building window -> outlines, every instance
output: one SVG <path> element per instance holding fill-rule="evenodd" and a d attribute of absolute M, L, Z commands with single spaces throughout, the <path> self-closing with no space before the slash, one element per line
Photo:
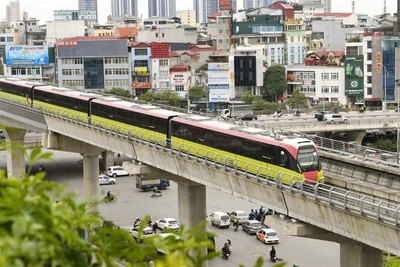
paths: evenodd
<path fill-rule="evenodd" d="M 147 55 L 147 49 L 135 49 L 135 55 Z"/>
<path fill-rule="evenodd" d="M 367 41 L 367 48 L 372 48 L 372 41 Z"/>
<path fill-rule="evenodd" d="M 331 93 L 338 93 L 339 91 L 339 87 L 337 86 L 332 86 L 331 89 Z"/>
<path fill-rule="evenodd" d="M 329 86 L 322 86 L 321 88 L 321 92 L 324 93 L 329 93 Z"/>
<path fill-rule="evenodd" d="M 321 80 L 329 80 L 329 73 L 321 73 Z"/>
<path fill-rule="evenodd" d="M 368 87 L 367 90 L 367 95 L 372 95 L 372 88 Z"/>
<path fill-rule="evenodd" d="M 159 62 L 159 66 L 168 66 L 168 60 L 166 59 L 160 59 Z"/>
<path fill-rule="evenodd" d="M 334 80 L 338 80 L 339 76 L 339 74 L 337 73 L 331 73 L 331 79 Z"/>
<path fill-rule="evenodd" d="M 181 92 L 184 91 L 184 86 L 182 85 L 176 85 L 175 88 L 176 93 L 177 92 Z"/>

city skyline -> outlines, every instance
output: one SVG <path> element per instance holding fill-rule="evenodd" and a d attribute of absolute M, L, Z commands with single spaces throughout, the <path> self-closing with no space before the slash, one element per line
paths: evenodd
<path fill-rule="evenodd" d="M 54 0 L 50 2 L 41 0 L 19 0 L 21 12 L 27 11 L 29 18 L 37 18 L 43 23 L 50 20 L 53 20 L 53 10 L 78 10 L 78 0 L 66 1 L 58 0 Z M 382 14 L 384 9 L 383 0 L 376 0 L 376 5 L 365 5 L 365 0 L 355 0 L 355 13 L 374 15 Z M 111 15 L 111 0 L 97 0 L 97 4 L 99 23 L 105 23 L 108 15 Z M 351 4 L 352 0 L 336 0 L 332 2 L 332 12 L 352 12 Z M 193 1 L 183 0 L 176 0 L 176 10 L 193 10 Z M 146 19 L 148 16 L 148 11 L 147 7 L 148 1 L 144 0 L 140 0 L 138 6 L 139 16 Z M 386 11 L 392 14 L 397 12 L 397 0 L 387 0 Z M 5 20 L 6 16 L 6 7 L 11 2 L 8 0 L 3 0 L 0 6 L 0 10 L 4 10 L 0 15 L 1 20 Z M 243 7 L 243 0 L 238 0 L 238 8 Z"/>

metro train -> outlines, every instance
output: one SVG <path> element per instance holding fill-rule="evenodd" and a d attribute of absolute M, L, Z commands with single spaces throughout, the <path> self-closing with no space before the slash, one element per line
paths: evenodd
<path fill-rule="evenodd" d="M 87 114 L 87 122 L 104 121 L 117 122 L 121 125 L 136 130 L 140 137 L 152 142 L 168 144 L 174 149 L 179 149 L 196 156 L 216 161 L 222 164 L 230 164 L 238 169 L 273 179 L 280 177 L 284 183 L 289 184 L 292 178 L 296 182 L 308 181 L 323 182 L 323 175 L 322 168 L 316 145 L 311 140 L 300 137 L 281 135 L 273 135 L 265 130 L 245 126 L 241 126 L 223 121 L 219 121 L 205 116 L 184 113 L 163 109 L 153 105 L 134 103 L 114 97 L 80 91 L 7 77 L 0 77 L 0 94 L 11 94 L 26 100 L 29 106 L 43 105 L 56 108 L 64 108 L 82 115 Z M 279 172 L 286 175 L 277 176 Z"/>

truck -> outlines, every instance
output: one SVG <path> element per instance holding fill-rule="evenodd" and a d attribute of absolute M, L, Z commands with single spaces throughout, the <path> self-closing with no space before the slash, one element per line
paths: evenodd
<path fill-rule="evenodd" d="M 165 179 L 152 178 L 142 175 L 137 175 L 136 178 L 136 188 L 141 190 L 144 191 L 148 191 L 153 190 L 156 186 L 157 188 L 158 189 L 163 190 L 170 186 L 170 184 L 169 180 Z"/>
<path fill-rule="evenodd" d="M 220 113 L 220 116 L 225 119 L 230 118 L 237 118 L 244 115 L 251 114 L 252 116 L 253 112 L 252 105 L 241 104 L 235 105 L 232 104 L 227 107 L 229 108 L 222 109 Z"/>

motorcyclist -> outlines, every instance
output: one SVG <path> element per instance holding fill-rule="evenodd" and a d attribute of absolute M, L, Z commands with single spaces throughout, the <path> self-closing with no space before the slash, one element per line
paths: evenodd
<path fill-rule="evenodd" d="M 45 171 L 45 167 L 42 165 L 40 165 L 38 170 L 41 171 Z"/>
<path fill-rule="evenodd" d="M 227 243 L 226 241 L 222 249 L 222 254 L 223 258 L 228 259 L 228 258 L 230 255 L 232 251 L 231 244 L 231 240 L 227 239 Z"/>
<path fill-rule="evenodd" d="M 270 252 L 270 259 L 272 262 L 276 262 L 276 258 L 277 260 L 276 255 L 276 251 L 273 245 L 272 248 Z"/>
<path fill-rule="evenodd" d="M 233 227 L 236 232 L 238 229 L 239 224 L 237 219 L 233 220 Z"/>
<path fill-rule="evenodd" d="M 141 223 L 141 219 L 138 217 L 136 217 L 135 222 L 134 220 L 133 227 L 134 229 L 138 227 L 139 227 L 140 223 Z"/>

